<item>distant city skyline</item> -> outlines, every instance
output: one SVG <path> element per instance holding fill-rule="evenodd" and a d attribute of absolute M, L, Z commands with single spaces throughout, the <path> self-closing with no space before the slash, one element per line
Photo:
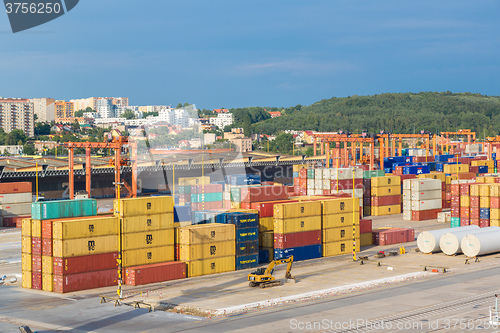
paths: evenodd
<path fill-rule="evenodd" d="M 376 2 L 371 1 L 347 2 L 326 0 L 311 2 L 298 1 L 248 2 L 212 1 L 167 2 L 159 0 L 146 2 L 86 0 L 73 10 L 56 20 L 24 32 L 12 34 L 6 14 L 0 20 L 3 46 L 0 52 L 0 96 L 26 98 L 82 99 L 92 96 L 128 96 L 131 105 L 175 105 L 187 102 L 206 109 L 258 106 L 289 107 L 297 104 L 308 105 L 327 98 L 387 93 L 433 91 L 472 92 L 487 95 L 498 95 L 500 32 L 500 4 L 496 1 L 430 1 L 408 2 L 392 1 Z"/>

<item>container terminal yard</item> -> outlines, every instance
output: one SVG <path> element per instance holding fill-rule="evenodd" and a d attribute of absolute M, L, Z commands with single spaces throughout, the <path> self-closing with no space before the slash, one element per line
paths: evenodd
<path fill-rule="evenodd" d="M 314 157 L 201 151 L 138 154 L 133 143 L 123 136 L 100 144 L 68 143 L 69 159 L 43 159 L 8 158 L 1 160 L 0 193 L 2 224 L 0 231 L 0 331 L 77 332 L 208 332 L 261 330 L 283 332 L 317 331 L 334 332 L 410 332 L 498 331 L 497 293 L 500 268 L 500 175 L 497 170 L 495 138 L 477 144 L 474 131 L 462 130 L 453 133 L 402 135 L 315 134 Z M 112 149 L 114 157 L 92 158 L 91 148 Z M 402 140 L 420 139 L 420 147 L 402 148 Z M 87 148 L 86 157 L 73 156 L 73 148 Z"/>

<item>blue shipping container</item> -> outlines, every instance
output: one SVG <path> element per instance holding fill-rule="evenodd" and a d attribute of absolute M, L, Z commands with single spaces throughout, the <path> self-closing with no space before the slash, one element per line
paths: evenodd
<path fill-rule="evenodd" d="M 270 261 L 269 254 L 269 250 L 265 249 L 263 250 L 259 250 L 259 264 L 266 263 L 268 263 Z"/>
<path fill-rule="evenodd" d="M 454 155 L 450 154 L 445 154 L 443 155 L 435 155 L 434 157 L 436 162 L 448 162 L 449 159 L 454 157 Z"/>
<path fill-rule="evenodd" d="M 274 260 L 280 259 L 287 258 L 292 255 L 294 256 L 294 261 L 306 260 L 316 258 L 320 258 L 322 255 L 322 248 L 320 244 L 315 245 L 311 245 L 299 247 L 283 249 L 274 249 Z"/>
<path fill-rule="evenodd" d="M 406 166 L 408 167 L 403 167 L 403 174 L 426 174 L 430 173 L 430 169 L 429 166 Z"/>
<path fill-rule="evenodd" d="M 478 173 L 488 173 L 488 166 L 478 166 Z"/>
<path fill-rule="evenodd" d="M 258 241 L 258 227 L 253 227 L 255 228 L 236 229 L 236 241 L 237 243 L 251 241 Z"/>
<path fill-rule="evenodd" d="M 259 244 L 258 240 L 253 240 L 255 241 L 242 242 L 236 243 L 236 256 L 243 256 L 257 254 L 259 253 Z"/>
<path fill-rule="evenodd" d="M 74 199 L 72 200 L 62 200 L 39 202 L 33 202 L 31 208 L 31 218 L 38 220 L 54 219 L 91 216 L 95 216 L 97 213 L 97 201 L 94 199 Z"/>
<path fill-rule="evenodd" d="M 259 263 L 259 254 L 252 254 L 254 255 L 242 256 L 237 256 L 235 265 L 236 270 L 248 269 L 249 268 L 257 267 Z"/>
<path fill-rule="evenodd" d="M 488 208 L 480 208 L 480 219 L 490 219 L 490 209 Z"/>
<path fill-rule="evenodd" d="M 174 222 L 189 221 L 193 220 L 192 219 L 191 214 L 191 207 L 189 206 L 174 206 Z"/>
<path fill-rule="evenodd" d="M 227 216 L 227 223 L 234 224 L 236 224 L 235 225 L 237 229 L 242 228 L 253 228 L 258 227 L 259 223 L 259 215 L 255 213 L 249 213 L 235 212 Z"/>

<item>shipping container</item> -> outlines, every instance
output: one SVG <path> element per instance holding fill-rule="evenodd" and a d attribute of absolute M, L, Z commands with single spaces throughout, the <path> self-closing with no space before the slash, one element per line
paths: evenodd
<path fill-rule="evenodd" d="M 355 199 L 351 198 L 336 198 L 334 199 L 330 199 L 321 201 L 322 207 L 322 214 L 325 215 L 339 214 L 351 212 L 354 210 L 359 212 L 359 201 Z"/>
<path fill-rule="evenodd" d="M 259 242 L 260 241 L 256 240 L 254 241 L 242 242 L 236 243 L 236 250 L 235 254 L 238 258 L 238 256 L 243 256 L 255 254 L 258 254 L 259 248 Z"/>
<path fill-rule="evenodd" d="M 186 262 L 167 262 L 163 263 L 131 267 L 125 268 L 124 280 L 124 284 L 134 286 L 168 281 L 186 278 Z"/>
<path fill-rule="evenodd" d="M 397 186 L 374 187 L 371 188 L 371 195 L 372 197 L 391 196 L 399 194 L 401 194 L 401 189 L 400 185 L 395 185 Z"/>
<path fill-rule="evenodd" d="M 210 242 L 219 242 L 231 240 L 235 240 L 235 226 L 231 224 L 206 224 L 202 225 L 196 225 L 184 227 L 178 229 L 179 235 L 179 244 L 198 244 Z"/>
<path fill-rule="evenodd" d="M 274 248 L 282 249 L 299 247 L 318 244 L 321 244 L 321 230 L 311 230 L 313 231 L 308 231 L 292 233 L 283 234 L 279 233 L 274 233 Z"/>
<path fill-rule="evenodd" d="M 155 197 L 150 197 L 130 198 L 126 199 L 114 200 L 114 214 L 123 217 L 128 217 L 146 215 L 162 214 L 169 213 L 173 213 L 174 202 L 172 196 L 159 196 Z"/>
<path fill-rule="evenodd" d="M 33 254 L 31 255 L 32 261 L 32 266 L 31 271 L 34 272 L 42 272 L 42 257 L 41 255 Z"/>
<path fill-rule="evenodd" d="M 233 256 L 235 255 L 235 241 L 223 241 L 225 242 L 220 242 L 197 244 L 193 245 L 181 244 L 179 246 L 179 261 L 189 261 L 206 259 L 218 257 Z"/>
<path fill-rule="evenodd" d="M 347 240 L 351 240 L 354 238 L 359 238 L 359 228 L 351 226 L 349 227 L 331 228 L 327 229 L 323 229 L 322 234 L 322 242 L 327 243 Z M 356 235 L 353 237 L 355 231 Z"/>
<path fill-rule="evenodd" d="M 62 220 L 52 220 L 52 237 L 55 239 L 67 240 L 71 239 L 93 237 L 113 235 L 118 235 L 119 231 L 118 218 L 113 216 L 99 217 L 92 217 L 77 218 Z"/>
<path fill-rule="evenodd" d="M 112 235 L 110 236 L 104 236 L 84 238 L 63 240 L 59 239 L 53 239 L 53 255 L 56 257 L 71 257 L 112 252 L 118 251 L 118 235 Z"/>
<path fill-rule="evenodd" d="M 261 219 L 267 217 L 273 217 L 274 211 L 274 206 L 275 204 L 286 203 L 293 203 L 298 201 L 296 200 L 277 200 L 279 201 L 258 202 L 254 202 L 250 203 L 250 207 L 251 209 L 255 209 L 259 211 L 259 216 Z"/>
<path fill-rule="evenodd" d="M 172 227 L 171 229 L 159 230 L 155 230 L 143 232 L 132 233 L 122 234 L 122 250 L 131 250 L 145 248 L 157 247 L 161 246 L 174 245 L 174 230 Z"/>
<path fill-rule="evenodd" d="M 32 250 L 32 241 L 31 237 L 27 236 L 22 236 L 21 239 L 21 245 L 22 253 L 24 253 L 31 254 Z"/>
<path fill-rule="evenodd" d="M 145 215 L 128 217 L 123 217 L 122 232 L 125 233 L 131 233 L 147 231 L 165 229 L 169 229 L 173 228 L 174 223 L 174 219 L 173 214 L 169 213 L 164 214 Z"/>
<path fill-rule="evenodd" d="M 393 205 L 389 206 L 381 206 L 377 207 L 373 206 L 371 208 L 371 215 L 375 216 L 379 216 L 397 214 L 401 213 L 401 206 L 399 205 Z"/>
<path fill-rule="evenodd" d="M 361 233 L 360 236 L 360 246 L 369 246 L 373 244 L 372 233 L 370 232 L 366 233 Z"/>
<path fill-rule="evenodd" d="M 318 215 L 321 211 L 321 201 L 306 201 L 304 202 L 298 202 L 279 204 L 274 204 L 274 218 L 282 219 L 295 218 L 306 217 Z"/>
<path fill-rule="evenodd" d="M 45 273 L 46 272 L 42 273 L 42 290 L 45 291 L 52 292 L 53 290 L 53 274 Z"/>
<path fill-rule="evenodd" d="M 42 255 L 42 273 L 45 274 L 53 274 L 53 257 L 44 255 Z"/>
<path fill-rule="evenodd" d="M 31 194 L 32 192 L 32 183 L 30 182 L 9 182 L 5 183 L 0 183 L 0 194 L 19 193 L 25 193 L 27 192 Z"/>
<path fill-rule="evenodd" d="M 241 188 L 241 202 L 255 202 L 268 201 L 283 200 L 288 198 L 287 187 L 279 185 L 281 186 L 267 186 L 251 187 Z"/>
<path fill-rule="evenodd" d="M 32 271 L 31 277 L 32 279 L 31 288 L 37 290 L 42 290 L 42 274 L 43 273 L 39 272 Z"/>
<path fill-rule="evenodd" d="M 442 212 L 442 209 L 432 209 L 430 210 L 412 211 L 412 220 L 415 221 L 420 221 L 424 220 L 437 219 L 438 215 L 438 214 Z"/>
<path fill-rule="evenodd" d="M 368 219 L 360 219 L 359 222 L 359 229 L 361 234 L 367 233 L 371 233 L 372 231 L 372 220 Z"/>
<path fill-rule="evenodd" d="M 320 258 L 322 254 L 322 244 L 314 244 L 316 245 L 311 245 L 299 247 L 283 249 L 279 249 L 275 248 L 274 251 L 274 259 L 276 260 L 290 257 L 292 254 L 294 257 L 294 261 L 308 260 L 309 259 Z"/>
<path fill-rule="evenodd" d="M 71 200 L 61 200 L 53 201 L 35 202 L 31 203 L 31 211 L 32 219 L 37 220 L 56 219 L 89 216 L 95 216 L 97 213 L 97 201 L 94 199 L 75 199 Z"/>
<path fill-rule="evenodd" d="M 57 257 L 53 257 L 53 274 L 58 275 L 62 275 L 75 274 L 93 271 L 97 271 L 110 269 L 118 267 L 117 261 L 118 257 L 118 252 L 110 252 L 112 253 L 107 253 L 92 255 L 65 258 Z"/>
<path fill-rule="evenodd" d="M 401 181 L 399 176 L 385 176 L 383 177 L 372 177 L 371 180 L 372 187 L 383 187 L 390 186 L 401 185 Z"/>
<path fill-rule="evenodd" d="M 52 239 L 50 238 L 42 238 L 41 249 L 41 254 L 45 256 L 52 256 Z"/>
<path fill-rule="evenodd" d="M 311 216 L 307 217 L 299 218 L 277 219 L 274 220 L 274 233 L 280 233 L 282 234 L 299 232 L 315 230 L 320 230 L 322 221 L 321 216 Z"/>
<path fill-rule="evenodd" d="M 32 193 L 30 192 L 27 192 L 23 193 L 9 193 L 1 194 L 0 192 L 0 205 L 14 204 L 25 203 L 30 203 L 31 205 L 32 199 Z"/>
<path fill-rule="evenodd" d="M 118 277 L 118 273 L 116 269 L 109 269 L 111 270 L 106 270 L 87 272 L 68 275 L 53 275 L 53 288 L 55 292 L 62 293 L 72 292 L 117 285 Z"/>
<path fill-rule="evenodd" d="M 401 202 L 401 196 L 402 195 L 398 194 L 397 195 L 385 196 L 378 197 L 372 196 L 371 199 L 371 206 L 384 206 L 400 204 Z"/>
<path fill-rule="evenodd" d="M 341 214 L 322 215 L 322 229 L 330 228 L 350 226 L 354 224 L 358 224 L 359 220 L 359 214 L 353 212 Z"/>
<path fill-rule="evenodd" d="M 22 270 L 22 287 L 27 289 L 31 289 L 32 287 L 32 272 L 30 271 Z"/>
<path fill-rule="evenodd" d="M 324 257 L 340 255 L 345 254 L 352 254 L 354 249 L 357 253 L 360 251 L 360 239 L 356 239 L 354 247 L 353 249 L 353 240 L 348 240 L 335 242 L 325 243 L 324 242 L 323 247 L 322 256 Z"/>
<path fill-rule="evenodd" d="M 258 226 L 254 228 L 253 228 L 236 229 L 235 238 L 236 242 L 244 242 L 258 240 L 259 235 L 258 230 Z"/>
<path fill-rule="evenodd" d="M 242 256 L 236 256 L 235 259 L 235 269 L 238 270 L 246 269 L 251 268 L 257 267 L 259 263 L 259 257 L 258 252 L 254 254 Z"/>
<path fill-rule="evenodd" d="M 41 255 L 42 241 L 42 239 L 38 237 L 31 237 L 32 246 L 31 247 L 31 252 L 32 254 Z"/>
<path fill-rule="evenodd" d="M 32 271 L 32 255 L 28 253 L 22 253 L 21 256 L 22 270 L 25 271 Z"/>
<path fill-rule="evenodd" d="M 41 233 L 42 227 L 41 220 L 37 220 L 33 219 L 31 221 L 31 236 L 41 238 Z"/>
<path fill-rule="evenodd" d="M 213 258 L 209 259 L 192 261 L 186 262 L 187 266 L 187 276 L 192 277 L 205 275 L 225 272 L 234 271 L 235 269 L 235 256 L 229 256 L 227 257 Z"/>
<path fill-rule="evenodd" d="M 172 244 L 168 246 L 164 246 L 144 249 L 139 249 L 133 250 L 123 251 L 122 256 L 122 266 L 125 267 L 144 265 L 163 262 L 174 261 L 174 248 Z"/>
<path fill-rule="evenodd" d="M 32 235 L 31 218 L 26 218 L 22 219 L 22 227 L 21 232 L 22 236 L 30 236 Z"/>
<path fill-rule="evenodd" d="M 266 231 L 268 232 L 263 232 L 259 233 L 259 241 L 260 247 L 274 247 L 274 232 L 272 231 Z"/>

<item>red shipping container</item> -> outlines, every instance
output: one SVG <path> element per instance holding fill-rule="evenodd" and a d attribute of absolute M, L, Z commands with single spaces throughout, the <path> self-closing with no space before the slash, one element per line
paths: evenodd
<path fill-rule="evenodd" d="M 474 173 L 475 174 L 479 173 L 479 167 L 477 166 L 470 166 L 469 169 L 470 173 Z"/>
<path fill-rule="evenodd" d="M 126 285 L 134 286 L 181 279 L 186 277 L 186 262 L 169 262 L 146 265 L 141 266 L 129 267 L 125 269 L 124 280 Z"/>
<path fill-rule="evenodd" d="M 476 156 L 472 159 L 475 160 L 486 160 L 489 158 L 486 156 Z"/>
<path fill-rule="evenodd" d="M 52 256 L 52 238 L 46 239 L 48 238 L 42 238 L 42 245 L 41 251 L 42 255 L 47 256 Z"/>
<path fill-rule="evenodd" d="M 191 194 L 179 194 L 179 201 L 187 202 L 191 202 Z"/>
<path fill-rule="evenodd" d="M 372 231 L 372 220 L 370 219 L 360 219 L 359 222 L 360 223 L 359 227 L 360 229 L 360 233 L 371 233 Z"/>
<path fill-rule="evenodd" d="M 32 242 L 32 250 L 31 248 L 32 254 L 42 255 L 41 254 L 41 249 L 42 243 L 41 238 L 37 237 L 33 237 L 31 238 Z"/>
<path fill-rule="evenodd" d="M 323 190 L 323 195 L 329 195 L 331 192 L 331 190 Z"/>
<path fill-rule="evenodd" d="M 466 195 L 466 196 L 470 195 L 470 185 L 473 183 L 467 183 L 463 184 L 460 184 L 460 195 Z"/>
<path fill-rule="evenodd" d="M 27 192 L 32 193 L 32 183 L 30 182 L 9 182 L 7 183 L 0 183 L 0 194 L 19 193 L 25 193 Z"/>
<path fill-rule="evenodd" d="M 475 179 L 476 175 L 475 173 L 458 173 L 458 179 L 474 180 Z"/>
<path fill-rule="evenodd" d="M 403 175 L 404 170 L 403 172 L 403 170 L 404 166 L 396 166 L 393 172 L 393 174 L 398 175 Z"/>
<path fill-rule="evenodd" d="M 500 177 L 496 177 L 494 180 L 495 183 L 500 183 Z"/>
<path fill-rule="evenodd" d="M 401 202 L 401 195 L 399 194 L 397 195 L 378 197 L 372 197 L 371 200 L 371 206 L 386 206 L 400 204 Z"/>
<path fill-rule="evenodd" d="M 270 186 L 274 185 L 274 182 L 270 181 L 265 181 L 260 183 L 262 184 L 260 185 L 266 186 Z"/>
<path fill-rule="evenodd" d="M 363 179 L 363 187 L 366 191 L 366 189 L 371 189 L 371 179 Z"/>
<path fill-rule="evenodd" d="M 460 216 L 460 208 L 458 207 L 454 207 L 452 204 L 451 209 L 451 217 L 455 217 L 459 218 Z"/>
<path fill-rule="evenodd" d="M 369 171 L 370 170 L 370 166 L 368 165 L 356 165 L 356 167 L 361 169 L 365 171 Z"/>
<path fill-rule="evenodd" d="M 470 219 L 479 219 L 480 215 L 480 211 L 479 207 L 470 207 L 470 211 L 469 216 Z"/>
<path fill-rule="evenodd" d="M 371 197 L 363 197 L 363 206 L 371 206 Z"/>
<path fill-rule="evenodd" d="M 338 189 L 339 191 L 344 190 L 348 190 L 353 189 L 353 180 L 351 179 L 340 179 L 338 180 L 334 179 L 336 180 L 331 180 L 331 188 L 332 190 L 336 190 Z M 354 185 L 356 189 L 362 189 L 363 187 L 363 179 L 354 179 Z"/>
<path fill-rule="evenodd" d="M 460 207 L 460 196 L 456 195 L 452 195 L 454 196 L 451 196 L 451 206 L 454 207 Z"/>
<path fill-rule="evenodd" d="M 451 208 L 451 200 L 449 200 L 443 199 L 442 202 L 442 208 Z"/>
<path fill-rule="evenodd" d="M 468 207 L 460 207 L 460 217 L 466 218 L 470 218 L 470 208 Z"/>
<path fill-rule="evenodd" d="M 174 244 L 174 260 L 177 261 L 180 259 L 180 245 L 178 244 Z"/>
<path fill-rule="evenodd" d="M 41 272 L 42 270 L 42 259 L 41 255 L 38 255 L 32 254 L 32 271 L 35 272 Z"/>
<path fill-rule="evenodd" d="M 306 180 L 307 178 L 307 169 L 300 169 L 299 172 L 299 178 Z"/>
<path fill-rule="evenodd" d="M 446 192 L 450 192 L 451 194 L 451 184 L 446 184 L 445 187 Z"/>
<path fill-rule="evenodd" d="M 304 246 L 317 244 L 321 244 L 321 230 L 312 230 L 314 231 L 309 231 L 293 233 L 284 234 L 274 233 L 274 248 L 283 249 Z"/>
<path fill-rule="evenodd" d="M 473 207 L 479 207 L 479 197 L 477 196 L 471 196 L 470 199 L 470 206 Z"/>
<path fill-rule="evenodd" d="M 241 188 L 241 202 L 250 202 L 265 201 L 282 200 L 288 198 L 287 192 L 285 186 L 278 185 L 276 186 L 261 186 L 255 187 Z"/>
<path fill-rule="evenodd" d="M 411 179 L 416 179 L 417 177 L 417 175 L 413 174 L 408 174 L 404 175 L 401 175 L 400 178 L 402 183 L 404 180 Z"/>
<path fill-rule="evenodd" d="M 276 204 L 285 203 L 289 203 L 298 202 L 298 200 L 280 200 L 276 201 L 257 202 L 247 203 L 241 203 L 242 207 L 242 208 L 249 209 L 254 209 L 259 211 L 259 217 L 273 217 L 274 209 L 274 205 Z M 247 207 L 249 208 L 244 208 Z"/>
<path fill-rule="evenodd" d="M 449 191 L 453 194 L 452 195 L 456 196 L 460 195 L 460 184 L 452 184 L 450 185 L 451 187 L 451 191 Z"/>
<path fill-rule="evenodd" d="M 421 221 L 426 220 L 437 219 L 437 217 L 438 213 L 442 212 L 442 209 L 432 209 L 432 210 L 412 211 L 412 220 L 415 221 Z"/>
<path fill-rule="evenodd" d="M 42 273 L 40 272 L 36 272 L 32 271 L 31 273 L 32 283 L 32 289 L 41 290 L 42 290 Z"/>
<path fill-rule="evenodd" d="M 192 211 L 209 210 L 213 210 L 222 209 L 223 203 L 222 205 L 222 201 L 212 201 L 214 202 L 195 203 L 191 203 L 191 205 Z"/>
<path fill-rule="evenodd" d="M 463 226 L 467 226 L 471 224 L 470 222 L 471 222 L 469 218 L 460 218 L 460 225 Z"/>
<path fill-rule="evenodd" d="M 500 197 L 490 197 L 490 209 L 496 209 L 500 208 Z"/>
<path fill-rule="evenodd" d="M 3 226 L 6 227 L 12 227 L 21 228 L 22 223 L 22 219 L 31 217 L 28 215 L 26 216 L 7 216 L 3 217 Z"/>
<path fill-rule="evenodd" d="M 371 233 L 374 235 L 373 241 L 375 245 L 389 245 L 394 244 L 414 241 L 414 230 L 407 228 L 395 228 L 391 229 L 381 229 L 375 230 Z"/>
<path fill-rule="evenodd" d="M 52 220 L 43 220 L 42 223 L 42 238 L 52 238 Z"/>
<path fill-rule="evenodd" d="M 118 252 L 110 252 L 112 253 L 107 253 L 91 255 L 66 258 L 58 257 L 53 257 L 53 274 L 58 275 L 65 275 L 83 273 L 83 272 L 98 271 L 110 269 L 115 269 L 119 266 L 117 264 Z"/>
<path fill-rule="evenodd" d="M 444 192 L 444 198 L 447 200 L 451 200 L 452 198 L 452 196 L 450 192 Z"/>
<path fill-rule="evenodd" d="M 488 219 L 480 219 L 478 224 L 480 228 L 489 227 L 490 225 L 490 220 Z"/>
<path fill-rule="evenodd" d="M 195 185 L 191 186 L 191 192 L 192 194 L 211 193 L 223 192 L 223 188 L 222 184 L 207 184 L 205 185 Z"/>
<path fill-rule="evenodd" d="M 118 275 L 117 269 L 112 269 L 108 270 L 105 270 L 65 275 L 53 275 L 54 284 L 54 291 L 60 293 L 64 293 L 110 286 L 117 285 Z"/>
<path fill-rule="evenodd" d="M 468 221 L 470 221 L 470 225 L 475 225 L 479 226 L 479 224 L 480 220 L 477 218 L 472 218 Z"/>

